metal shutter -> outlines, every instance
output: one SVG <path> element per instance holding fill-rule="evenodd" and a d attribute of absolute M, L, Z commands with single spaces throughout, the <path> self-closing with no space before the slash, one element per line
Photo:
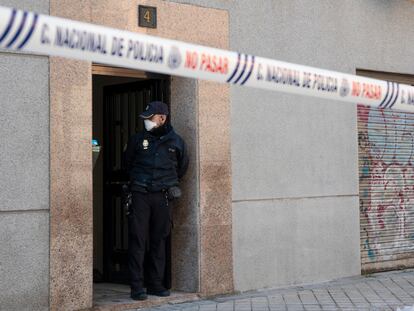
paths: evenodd
<path fill-rule="evenodd" d="M 361 258 L 362 272 L 366 273 L 414 266 L 414 123 L 414 113 L 406 113 L 384 110 L 358 105 L 359 176 L 360 180 L 359 192 L 360 198 Z"/>

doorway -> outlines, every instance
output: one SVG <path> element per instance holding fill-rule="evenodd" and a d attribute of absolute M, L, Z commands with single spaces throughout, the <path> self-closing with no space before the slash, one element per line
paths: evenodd
<path fill-rule="evenodd" d="M 143 123 L 139 115 L 150 101 L 160 100 L 170 105 L 170 78 L 167 76 L 130 70 L 94 65 L 93 70 L 93 139 L 101 148 L 94 164 L 93 173 L 94 229 L 94 268 L 94 282 L 129 284 L 128 261 L 128 224 L 126 214 L 122 205 L 122 186 L 128 183 L 128 179 L 123 154 L 124 149 L 130 137 L 143 129 Z M 171 260 L 167 260 L 166 275 L 171 274 Z M 170 247 L 166 248 L 171 259 Z M 169 247 L 172 243 L 167 243 Z"/>

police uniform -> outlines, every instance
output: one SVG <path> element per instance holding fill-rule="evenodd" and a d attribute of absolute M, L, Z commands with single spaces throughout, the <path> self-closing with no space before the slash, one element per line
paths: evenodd
<path fill-rule="evenodd" d="M 188 159 L 184 141 L 169 124 L 164 125 L 152 131 L 143 131 L 131 137 L 128 143 L 126 151 L 126 161 L 129 173 L 132 195 L 132 205 L 128 214 L 129 236 L 129 252 L 128 256 L 131 285 L 131 297 L 144 292 L 144 286 L 147 285 L 147 293 L 161 296 L 165 292 L 169 293 L 163 284 L 164 274 L 166 266 L 166 239 L 170 233 L 172 225 L 172 203 L 168 197 L 168 190 L 179 185 L 179 181 L 186 171 L 188 166 Z M 168 108 L 163 102 L 152 102 L 140 117 L 147 118 L 154 114 L 168 114 Z M 146 266 L 148 270 L 144 272 L 144 257 L 147 252 Z M 146 277 L 144 285 L 144 274 Z"/>

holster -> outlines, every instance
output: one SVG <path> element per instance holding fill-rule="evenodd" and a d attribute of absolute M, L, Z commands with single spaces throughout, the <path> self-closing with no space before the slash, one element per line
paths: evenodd
<path fill-rule="evenodd" d="M 122 205 L 127 216 L 128 215 L 130 214 L 130 210 L 129 209 L 132 204 L 132 194 L 130 190 L 130 188 L 127 184 L 123 184 L 125 185 L 122 185 L 122 195 L 121 199 Z"/>

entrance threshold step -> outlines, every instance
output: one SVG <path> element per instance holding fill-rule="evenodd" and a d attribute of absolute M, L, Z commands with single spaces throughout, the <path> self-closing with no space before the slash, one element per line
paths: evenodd
<path fill-rule="evenodd" d="M 200 300 L 200 296 L 196 293 L 191 293 L 175 291 L 171 291 L 171 296 L 167 297 L 159 297 L 151 295 L 148 295 L 148 299 L 143 301 L 136 301 L 131 299 L 129 286 L 116 284 L 103 283 L 94 284 L 94 305 L 92 310 L 99 311 L 114 311 L 133 310 L 141 308 L 148 308 L 161 305 L 170 304 L 174 304 L 193 301 Z"/>

